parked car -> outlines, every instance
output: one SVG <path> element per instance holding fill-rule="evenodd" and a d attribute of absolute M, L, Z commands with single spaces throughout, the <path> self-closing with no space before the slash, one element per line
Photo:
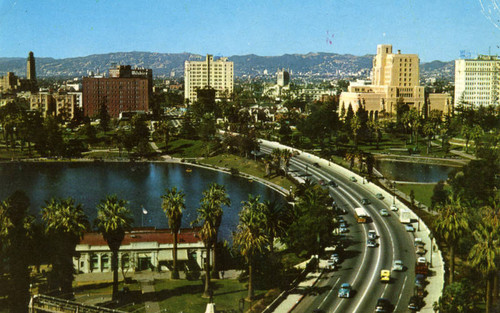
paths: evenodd
<path fill-rule="evenodd" d="M 349 229 L 346 227 L 342 227 L 342 225 L 339 229 L 340 233 L 345 233 L 349 232 Z"/>
<path fill-rule="evenodd" d="M 376 241 L 372 239 L 368 239 L 367 242 L 367 246 L 370 247 L 377 247 L 377 245 Z"/>
<path fill-rule="evenodd" d="M 373 239 L 373 240 L 377 238 L 377 235 L 375 230 L 369 230 L 368 233 L 368 237 L 369 239 Z"/>
<path fill-rule="evenodd" d="M 352 289 L 349 283 L 342 283 L 340 288 L 338 292 L 338 297 L 341 298 L 350 298 Z"/>
<path fill-rule="evenodd" d="M 337 264 L 338 262 L 339 264 L 340 258 L 340 257 L 338 253 L 334 253 L 332 254 L 330 259 L 334 261 L 333 262 Z"/>
<path fill-rule="evenodd" d="M 390 207 L 390 210 L 393 211 L 398 211 L 398 207 L 394 204 L 393 203 Z"/>
<path fill-rule="evenodd" d="M 378 193 L 374 196 L 378 199 L 383 200 L 384 198 L 384 196 L 380 193 Z"/>
<path fill-rule="evenodd" d="M 322 167 L 316 162 L 314 164 L 313 162 L 313 166 L 317 167 L 318 168 Z"/>
<path fill-rule="evenodd" d="M 418 296 L 415 295 L 411 297 L 408 305 L 408 309 L 412 310 L 413 311 L 417 311 L 421 308 L 423 303 L 422 299 Z"/>
<path fill-rule="evenodd" d="M 388 299 L 384 298 L 379 298 L 377 301 L 376 307 L 375 308 L 375 312 L 380 313 L 386 313 L 391 312 L 392 308 L 392 305 Z"/>
<path fill-rule="evenodd" d="M 363 198 L 361 201 L 361 202 L 363 205 L 367 205 L 371 204 L 370 200 L 366 198 Z"/>
<path fill-rule="evenodd" d="M 405 230 L 408 232 L 415 232 L 415 227 L 414 229 L 413 225 L 409 224 L 405 224 Z"/>
<path fill-rule="evenodd" d="M 403 271 L 404 269 L 403 261 L 401 260 L 396 260 L 393 262 L 392 271 Z"/>
<path fill-rule="evenodd" d="M 386 217 L 384 216 L 389 216 L 389 211 L 388 213 L 387 209 L 381 209 L 380 211 L 380 215 Z"/>
<path fill-rule="evenodd" d="M 351 182 L 357 182 L 357 179 L 353 176 L 352 176 L 349 178 Z"/>
<path fill-rule="evenodd" d="M 336 270 L 337 268 L 337 264 L 331 259 L 327 261 L 327 269 L 332 270 Z"/>
<path fill-rule="evenodd" d="M 415 279 L 415 286 L 418 288 L 424 288 L 425 282 L 425 276 L 422 274 L 416 274 Z"/>
<path fill-rule="evenodd" d="M 415 251 L 417 255 L 424 255 L 426 252 L 425 248 L 423 246 L 419 245 L 415 247 L 417 248 L 416 249 Z"/>

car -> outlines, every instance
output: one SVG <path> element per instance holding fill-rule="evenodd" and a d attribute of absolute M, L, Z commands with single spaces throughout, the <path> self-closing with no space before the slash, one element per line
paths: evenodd
<path fill-rule="evenodd" d="M 424 246 L 425 244 L 422 239 L 422 238 L 417 237 L 414 240 L 414 244 L 416 248 L 417 245 L 421 245 Z"/>
<path fill-rule="evenodd" d="M 392 271 L 403 271 L 404 269 L 403 261 L 401 260 L 396 260 L 393 262 Z"/>
<path fill-rule="evenodd" d="M 324 186 L 325 185 L 325 181 L 323 179 L 319 179 L 318 182 L 318 183 L 320 186 Z"/>
<path fill-rule="evenodd" d="M 423 246 L 419 245 L 416 248 L 415 253 L 418 255 L 424 255 L 426 252 L 425 248 Z"/>
<path fill-rule="evenodd" d="M 377 247 L 377 245 L 376 241 L 372 239 L 368 239 L 367 242 L 367 246 L 370 247 Z"/>
<path fill-rule="evenodd" d="M 374 196 L 378 199 L 383 200 L 384 198 L 384 196 L 380 193 L 378 193 Z"/>
<path fill-rule="evenodd" d="M 338 262 L 339 264 L 340 258 L 340 257 L 338 253 L 333 253 L 330 258 L 333 262 L 337 264 Z"/>
<path fill-rule="evenodd" d="M 322 167 L 316 162 L 314 164 L 313 162 L 313 166 L 317 167 L 318 168 Z"/>
<path fill-rule="evenodd" d="M 342 225 L 339 229 L 340 233 L 345 233 L 349 232 L 349 229 L 346 227 L 342 227 Z"/>
<path fill-rule="evenodd" d="M 331 270 L 335 270 L 337 269 L 337 265 L 334 261 L 330 259 L 330 260 L 327 261 L 327 269 Z"/>
<path fill-rule="evenodd" d="M 427 264 L 426 258 L 424 257 L 418 257 L 417 260 L 417 264 Z"/>
<path fill-rule="evenodd" d="M 334 187 L 338 187 L 338 185 L 335 181 L 331 180 L 328 182 L 328 184 L 329 186 Z"/>
<path fill-rule="evenodd" d="M 368 238 L 373 240 L 377 238 L 378 237 L 375 230 L 369 230 L 368 233 Z"/>
<path fill-rule="evenodd" d="M 415 227 L 414 229 L 413 225 L 409 224 L 405 224 L 405 230 L 408 232 L 415 232 Z"/>
<path fill-rule="evenodd" d="M 338 292 L 338 297 L 341 298 L 350 298 L 352 289 L 349 283 L 342 283 Z"/>
<path fill-rule="evenodd" d="M 421 297 L 414 295 L 413 297 L 412 295 L 409 301 L 408 308 L 409 309 L 413 311 L 417 311 L 421 308 L 423 303 Z"/>
<path fill-rule="evenodd" d="M 390 276 L 390 271 L 385 269 L 383 269 L 382 271 L 381 269 L 380 280 L 382 282 L 390 282 L 391 277 Z"/>
<path fill-rule="evenodd" d="M 342 222 L 346 223 L 343 217 L 341 216 L 339 216 L 338 219 L 339 223 L 344 223 Z"/>
<path fill-rule="evenodd" d="M 425 284 L 425 276 L 422 274 L 416 274 L 415 279 L 415 286 L 418 288 L 423 288 Z"/>
<path fill-rule="evenodd" d="M 393 211 L 398 211 L 398 207 L 394 204 L 393 203 L 390 207 L 390 210 Z"/>
<path fill-rule="evenodd" d="M 332 207 L 336 207 L 337 205 L 336 200 L 334 199 L 332 199 Z"/>
<path fill-rule="evenodd" d="M 389 211 L 388 213 L 387 209 L 381 209 L 380 211 L 380 215 L 383 216 L 389 216 Z"/>
<path fill-rule="evenodd" d="M 353 176 L 352 176 L 349 178 L 351 182 L 357 182 L 357 179 Z"/>
<path fill-rule="evenodd" d="M 380 313 L 387 313 L 391 311 L 392 306 L 389 300 L 385 298 L 379 298 L 377 301 L 375 309 L 375 312 Z"/>
<path fill-rule="evenodd" d="M 347 228 L 347 224 L 344 220 L 340 221 L 339 219 L 339 225 L 340 227 L 344 227 Z"/>
<path fill-rule="evenodd" d="M 361 201 L 361 202 L 363 205 L 367 205 L 371 204 L 370 200 L 366 198 L 363 198 Z"/>

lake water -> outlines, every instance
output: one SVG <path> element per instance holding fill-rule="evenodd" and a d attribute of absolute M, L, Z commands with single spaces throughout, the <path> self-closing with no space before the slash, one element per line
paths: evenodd
<path fill-rule="evenodd" d="M 440 180 L 446 180 L 449 174 L 455 167 L 441 165 L 395 161 L 383 160 L 376 160 L 375 164 L 375 168 L 381 172 L 385 177 L 391 180 L 415 182 L 437 182 Z"/>
<path fill-rule="evenodd" d="M 232 203 L 230 208 L 225 208 L 220 230 L 221 238 L 230 239 L 231 233 L 235 230 L 242 201 L 247 200 L 249 194 L 261 195 L 261 199 L 282 199 L 281 195 L 275 191 L 259 183 L 250 181 L 246 179 L 215 171 L 193 167 L 182 164 L 152 163 L 61 163 L 0 163 L 0 200 L 4 200 L 17 189 L 24 190 L 31 200 L 30 214 L 38 215 L 45 201 L 53 197 L 72 197 L 77 203 L 81 203 L 90 221 L 94 220 L 97 214 L 97 204 L 108 195 L 115 194 L 119 197 L 128 201 L 128 206 L 132 211 L 136 226 L 153 226 L 159 228 L 168 228 L 168 223 L 161 206 L 161 197 L 165 192 L 165 188 L 176 187 L 184 192 L 186 196 L 186 209 L 183 214 L 182 227 L 190 227 L 190 222 L 195 220 L 203 190 L 212 182 L 224 185 L 230 197 Z M 143 215 L 141 207 L 145 208 L 149 214 Z M 192 172 L 186 172 L 187 167 L 192 168 Z"/>

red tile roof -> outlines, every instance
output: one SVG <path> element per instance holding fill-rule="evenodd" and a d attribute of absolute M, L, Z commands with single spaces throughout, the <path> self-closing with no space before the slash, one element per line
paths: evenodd
<path fill-rule="evenodd" d="M 173 243 L 173 236 L 170 229 L 136 228 L 131 231 L 126 233 L 122 245 L 127 245 L 134 242 L 157 242 L 160 244 L 169 244 Z M 188 228 L 186 229 L 181 229 L 178 238 L 178 244 L 185 243 L 197 243 L 201 241 L 197 235 L 199 228 Z M 80 244 L 85 244 L 93 246 L 97 246 L 108 245 L 101 234 L 96 232 L 86 232 L 80 242 Z"/>

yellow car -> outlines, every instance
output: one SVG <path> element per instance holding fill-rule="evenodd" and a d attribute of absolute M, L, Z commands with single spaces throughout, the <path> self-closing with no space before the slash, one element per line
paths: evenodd
<path fill-rule="evenodd" d="M 381 270 L 380 279 L 381 282 L 390 282 L 390 271 L 388 270 Z"/>

